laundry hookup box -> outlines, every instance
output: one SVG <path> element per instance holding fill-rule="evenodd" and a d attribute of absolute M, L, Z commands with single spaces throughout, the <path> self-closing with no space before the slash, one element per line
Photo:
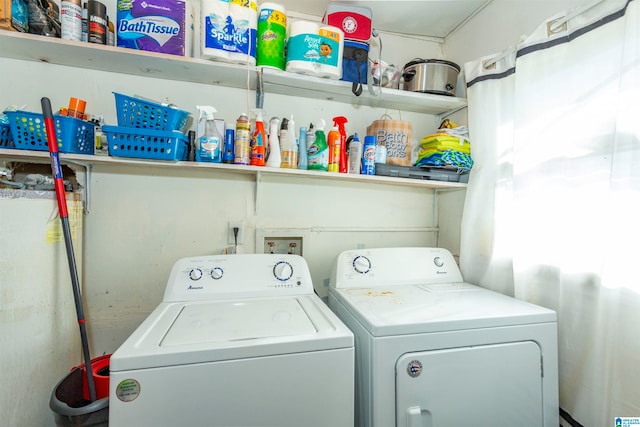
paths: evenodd
<path fill-rule="evenodd" d="M 194 15 L 193 8 L 189 2 L 178 0 L 117 0 L 117 46 L 126 48 L 184 56 L 192 56 Z"/>

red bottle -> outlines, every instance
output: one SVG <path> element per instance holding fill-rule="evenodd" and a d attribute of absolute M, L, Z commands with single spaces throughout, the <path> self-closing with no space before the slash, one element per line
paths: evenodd
<path fill-rule="evenodd" d="M 266 134 L 263 121 L 261 112 L 258 110 L 256 117 L 256 128 L 251 141 L 251 150 L 250 165 L 259 166 L 265 166 L 266 148 Z"/>
<path fill-rule="evenodd" d="M 334 126 L 337 126 L 340 133 L 340 142 L 339 165 L 339 173 L 347 173 L 348 169 L 347 157 L 346 150 L 346 145 L 347 136 L 346 132 L 345 125 L 348 121 L 346 117 L 342 116 L 338 116 L 333 118 Z"/>

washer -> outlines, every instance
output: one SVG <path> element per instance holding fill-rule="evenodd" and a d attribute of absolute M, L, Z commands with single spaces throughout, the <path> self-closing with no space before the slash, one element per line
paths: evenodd
<path fill-rule="evenodd" d="M 173 266 L 162 302 L 110 358 L 110 426 L 318 426 L 352 426 L 354 419 L 354 336 L 314 292 L 308 267 L 304 259 L 295 255 L 253 254 L 192 257 L 181 259 Z"/>
<path fill-rule="evenodd" d="M 431 427 L 472 425 L 482 427 L 559 426 L 556 312 L 463 282 L 453 256 L 446 250 L 438 248 L 382 248 L 345 251 L 338 256 L 332 272 L 329 291 L 329 306 L 355 334 L 356 360 L 356 425 L 364 427 Z"/>

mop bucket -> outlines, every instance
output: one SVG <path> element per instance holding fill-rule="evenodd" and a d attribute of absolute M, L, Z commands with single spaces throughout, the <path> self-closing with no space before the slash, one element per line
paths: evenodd
<path fill-rule="evenodd" d="M 92 359 L 91 364 L 96 390 L 96 401 L 90 402 L 88 387 L 86 377 L 86 369 L 84 364 L 72 368 L 71 372 L 58 383 L 51 394 L 49 405 L 54 414 L 56 426 L 66 427 L 81 426 L 108 427 L 109 379 L 109 361 L 111 354 Z"/>

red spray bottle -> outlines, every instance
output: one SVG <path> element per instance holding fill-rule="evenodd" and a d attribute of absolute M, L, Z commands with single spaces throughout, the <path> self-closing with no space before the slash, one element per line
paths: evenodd
<path fill-rule="evenodd" d="M 333 118 L 334 126 L 337 126 L 340 134 L 340 148 L 339 171 L 341 173 L 347 173 L 348 169 L 347 157 L 346 152 L 346 145 L 347 136 L 346 132 L 345 125 L 348 121 L 346 117 L 342 116 L 338 116 Z"/>

